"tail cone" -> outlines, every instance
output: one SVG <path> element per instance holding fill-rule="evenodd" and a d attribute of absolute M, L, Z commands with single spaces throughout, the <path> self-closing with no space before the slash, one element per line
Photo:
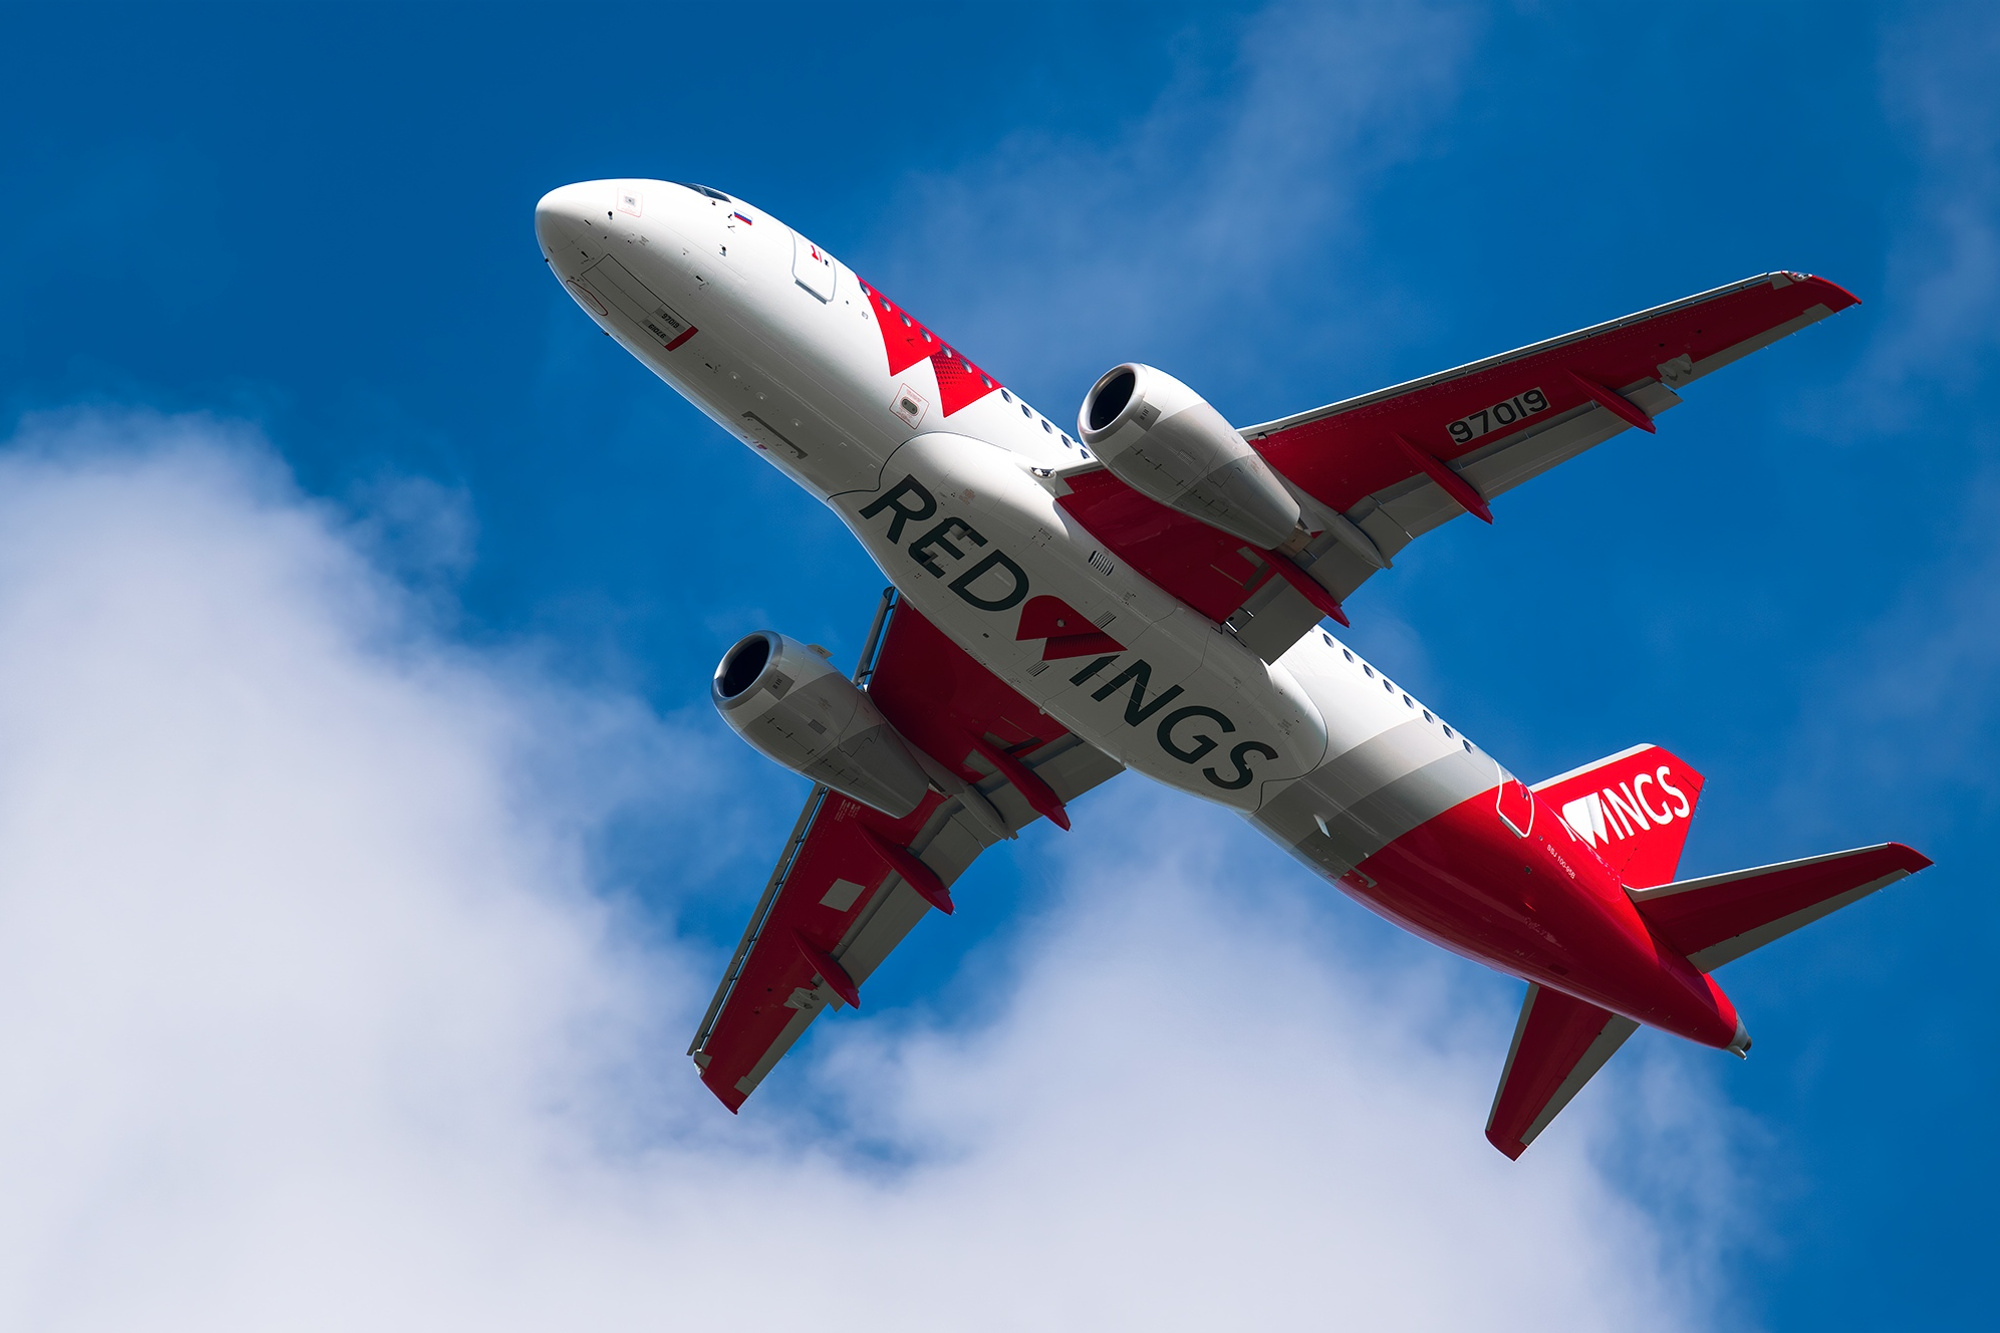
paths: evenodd
<path fill-rule="evenodd" d="M 1734 1035 L 1730 1043 L 1725 1049 L 1735 1054 L 1740 1058 L 1747 1058 L 1747 1054 L 1752 1044 L 1752 1040 L 1746 1028 L 1739 1017 L 1737 1021 Z"/>

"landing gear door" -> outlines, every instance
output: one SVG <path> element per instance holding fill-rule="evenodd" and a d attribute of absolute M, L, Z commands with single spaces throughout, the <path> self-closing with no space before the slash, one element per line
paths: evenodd
<path fill-rule="evenodd" d="M 823 302 L 830 302 L 835 290 L 835 266 L 830 256 L 801 234 L 793 231 L 794 249 L 794 274 L 797 284 Z"/>

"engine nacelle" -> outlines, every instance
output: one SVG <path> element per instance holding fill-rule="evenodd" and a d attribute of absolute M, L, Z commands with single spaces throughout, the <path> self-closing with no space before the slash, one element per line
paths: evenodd
<path fill-rule="evenodd" d="M 1079 435 L 1116 476 L 1140 492 L 1263 549 L 1281 546 L 1293 537 L 1301 516 L 1300 506 L 1275 473 L 1212 406 L 1177 379 L 1153 367 L 1128 362 L 1105 373 L 1086 396 L 1079 414 Z"/>
<path fill-rule="evenodd" d="M 712 679 L 712 700 L 726 723 L 754 748 L 788 768 L 898 819 L 911 814 L 924 799 L 929 779 L 904 742 L 866 694 L 814 650 L 775 632 L 759 632 L 742 639 L 724 656 Z"/>

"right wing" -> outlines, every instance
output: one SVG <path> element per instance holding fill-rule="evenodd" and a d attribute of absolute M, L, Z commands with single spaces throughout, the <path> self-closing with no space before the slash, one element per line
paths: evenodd
<path fill-rule="evenodd" d="M 1306 527 L 1319 533 L 1297 560 L 1337 600 L 1344 600 L 1416 537 L 1467 511 L 1486 517 L 1487 501 L 1632 426 L 1652 431 L 1652 418 L 1680 402 L 1676 389 L 1857 302 L 1851 294 L 1826 279 L 1782 272 L 1759 276 L 1496 356 L 1240 431 L 1297 493 L 1306 509 Z M 1236 538 L 1139 494 L 1100 466 L 1088 465 L 1061 473 L 1069 492 L 1058 501 L 1116 556 L 1209 618 L 1230 624 L 1246 644 L 1272 661 L 1320 620 L 1320 610 L 1273 572 L 1268 559 Z"/>
<path fill-rule="evenodd" d="M 933 764 L 934 789 L 913 814 L 900 821 L 821 786 L 814 787 L 689 1050 L 707 1087 L 734 1113 L 825 1006 L 858 1003 L 860 986 L 930 909 L 950 910 L 949 888 L 981 851 L 1044 814 L 1066 821 L 1063 803 L 1123 771 L 1119 763 L 1071 734 L 964 652 L 906 603 L 894 601 L 867 679 L 868 694 L 907 742 Z"/>

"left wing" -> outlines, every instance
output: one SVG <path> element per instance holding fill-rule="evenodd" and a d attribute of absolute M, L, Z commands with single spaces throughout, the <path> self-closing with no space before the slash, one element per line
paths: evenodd
<path fill-rule="evenodd" d="M 935 787 L 913 814 L 899 821 L 820 785 L 812 791 L 689 1050 L 705 1083 L 733 1113 L 826 1005 L 859 1004 L 859 988 L 928 911 L 952 911 L 949 888 L 981 851 L 1044 814 L 1066 825 L 1065 802 L 1123 771 L 1118 762 L 1077 738 L 964 652 L 907 604 L 885 598 L 886 626 L 863 668 L 868 694 L 910 745 L 929 760 Z"/>
<path fill-rule="evenodd" d="M 1826 279 L 1784 272 L 1765 274 L 1483 360 L 1239 432 L 1293 488 L 1317 537 L 1296 558 L 1335 601 L 1343 600 L 1418 536 L 1465 512 L 1491 521 L 1487 501 L 1630 427 L 1653 432 L 1652 418 L 1681 401 L 1676 391 L 1706 374 L 1855 303 L 1857 298 Z M 1321 611 L 1275 572 L 1266 556 L 1233 537 L 1136 492 L 1098 464 L 1064 471 L 1061 505 L 1114 555 L 1217 623 L 1227 622 L 1247 645 L 1272 661 L 1318 621 Z"/>

